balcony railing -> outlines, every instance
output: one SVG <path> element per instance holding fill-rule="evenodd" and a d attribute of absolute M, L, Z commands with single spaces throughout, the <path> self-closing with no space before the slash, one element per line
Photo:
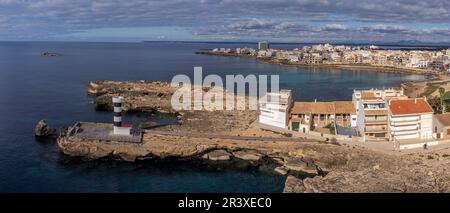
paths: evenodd
<path fill-rule="evenodd" d="M 379 127 L 367 127 L 365 128 L 365 132 L 383 132 L 387 131 L 387 126 L 381 126 Z"/>

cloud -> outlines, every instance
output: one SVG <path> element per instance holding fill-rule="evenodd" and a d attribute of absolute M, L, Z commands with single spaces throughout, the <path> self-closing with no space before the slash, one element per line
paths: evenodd
<path fill-rule="evenodd" d="M 384 36 L 387 40 L 398 39 L 401 33 L 411 33 L 410 37 L 435 40 L 440 39 L 448 41 L 446 28 L 434 29 L 438 26 L 443 26 L 450 21 L 450 0 L 430 0 L 426 1 L 410 0 L 283 0 L 276 1 L 270 0 L 131 0 L 124 1 L 116 0 L 100 0 L 96 1 L 86 0 L 46 0 L 24 1 L 0 0 L 0 39 L 18 38 L 24 36 L 37 39 L 51 39 L 63 35 L 72 34 L 77 32 L 108 28 L 148 28 L 171 27 L 182 28 L 191 33 L 193 39 L 198 39 L 214 37 L 219 38 L 224 37 L 236 39 L 245 39 L 258 37 L 279 38 L 287 37 L 301 39 L 329 39 L 333 36 L 353 38 L 357 36 L 368 38 Z M 428 26 L 424 29 L 410 29 L 411 25 Z M 436 38 L 432 38 L 432 33 L 436 33 Z M 322 35 L 323 31 L 331 35 Z"/>
<path fill-rule="evenodd" d="M 235 21 L 231 23 L 226 24 L 217 26 L 211 26 L 200 28 L 194 33 L 197 35 L 209 36 L 220 35 L 225 35 L 233 38 L 252 37 L 281 38 L 286 36 L 299 35 L 303 32 L 308 30 L 309 27 L 307 25 L 300 23 L 285 21 L 277 21 L 265 19 L 260 19 L 252 18 L 254 19 L 241 20 Z"/>
<path fill-rule="evenodd" d="M 328 31 L 339 31 L 348 30 L 352 29 L 352 27 L 340 24 L 328 24 L 324 25 L 321 29 L 321 30 Z"/>

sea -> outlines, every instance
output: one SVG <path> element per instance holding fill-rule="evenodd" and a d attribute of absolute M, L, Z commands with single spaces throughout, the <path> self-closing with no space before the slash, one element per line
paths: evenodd
<path fill-rule="evenodd" d="M 280 88 L 293 89 L 295 101 L 314 101 L 350 100 L 353 89 L 392 87 L 406 81 L 423 80 L 427 76 L 329 68 L 305 68 L 263 63 L 250 58 L 225 57 L 194 54 L 201 49 L 211 49 L 217 47 L 256 47 L 256 44 L 192 42 L 146 42 L 124 43 L 90 42 L 0 42 L 0 192 L 283 192 L 285 177 L 256 169 L 226 168 L 188 161 L 144 161 L 129 163 L 106 160 L 92 161 L 65 156 L 60 152 L 54 139 L 41 140 L 34 137 L 34 127 L 39 120 L 46 119 L 53 128 L 71 125 L 78 121 L 101 122 L 112 122 L 111 112 L 96 111 L 92 99 L 86 93 L 88 83 L 93 80 L 161 80 L 170 81 L 175 75 L 182 74 L 192 76 L 194 66 L 203 67 L 203 75 L 216 74 L 221 76 L 239 74 L 280 75 Z M 170 124 L 175 119 L 162 115 L 154 115 L 142 113 L 130 113 L 125 115 L 126 120 L 135 124 L 145 121 L 151 121 Z M 299 44 L 274 44 L 271 48 L 290 49 L 303 46 Z M 42 56 L 44 52 L 56 52 L 63 55 L 55 57 Z"/>

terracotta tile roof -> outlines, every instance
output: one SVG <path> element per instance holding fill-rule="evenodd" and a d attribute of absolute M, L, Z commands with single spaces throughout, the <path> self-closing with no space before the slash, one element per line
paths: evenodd
<path fill-rule="evenodd" d="M 403 100 L 391 100 L 389 104 L 390 109 L 392 114 L 395 115 L 402 115 L 417 114 L 428 113 L 432 113 L 434 112 L 430 105 L 429 105 L 425 99 L 407 99 Z"/>
<path fill-rule="evenodd" d="M 337 101 L 335 102 L 294 102 L 294 104 L 291 110 L 292 115 L 293 114 L 355 114 L 356 110 L 352 102 L 348 101 Z"/>
<path fill-rule="evenodd" d="M 446 126 L 450 126 L 450 113 L 445 114 L 435 115 L 436 120 L 438 120 L 442 125 Z"/>
<path fill-rule="evenodd" d="M 349 101 L 336 101 L 335 103 L 334 101 L 335 109 L 336 114 L 356 114 L 356 110 L 353 102 Z"/>
<path fill-rule="evenodd" d="M 375 96 L 374 92 L 362 92 L 361 95 L 361 99 L 364 100 L 375 100 L 379 99 Z"/>

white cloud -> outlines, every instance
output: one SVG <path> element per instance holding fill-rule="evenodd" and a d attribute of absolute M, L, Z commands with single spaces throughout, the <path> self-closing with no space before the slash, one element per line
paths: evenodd
<path fill-rule="evenodd" d="M 0 0 L 0 39 L 7 37 L 14 37 L 26 34 L 32 37 L 39 38 L 105 28 L 144 27 L 182 27 L 196 35 L 239 38 L 245 37 L 274 37 L 329 38 L 344 35 L 348 36 L 379 37 L 383 35 L 387 39 L 399 39 L 397 34 L 408 32 L 412 36 L 428 39 L 432 38 L 432 33 L 436 33 L 436 39 L 448 41 L 445 37 L 447 29 L 435 30 L 419 29 L 410 29 L 401 25 L 408 24 L 417 24 L 442 25 L 450 22 L 450 1 L 446 0 L 400 0 L 396 1 L 384 0 L 268 0 L 136 0 L 121 1 L 117 0 L 99 0 L 95 1 L 87 0 L 46 0 L 24 1 Z M 360 28 L 347 23 L 359 23 Z M 322 35 L 321 32 L 329 32 L 331 35 Z M 344 31 L 339 34 L 335 31 Z"/>

